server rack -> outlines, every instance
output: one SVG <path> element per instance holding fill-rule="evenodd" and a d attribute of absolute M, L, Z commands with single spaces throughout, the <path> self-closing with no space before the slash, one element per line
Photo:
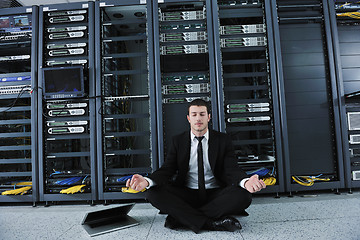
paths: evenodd
<path fill-rule="evenodd" d="M 0 102 L 1 106 L 0 129 L 0 139 L 1 143 L 0 152 L 0 190 L 2 194 L 0 196 L 0 202 L 31 202 L 35 203 L 38 199 L 37 162 L 37 134 L 36 130 L 37 88 L 36 74 L 37 64 L 37 57 L 38 7 L 24 7 L 22 8 L 16 8 L 0 10 Z M 26 188 L 16 194 L 6 195 L 7 191 L 15 190 L 21 188 Z"/>
<path fill-rule="evenodd" d="M 360 22 L 359 15 L 360 7 L 360 3 L 351 3 L 344 1 L 329 1 L 329 10 L 332 27 L 332 35 L 334 42 L 334 51 L 336 63 L 336 73 L 339 96 L 339 102 L 342 125 L 344 165 L 345 173 L 345 179 L 346 187 L 350 189 L 360 187 L 360 162 L 359 147 L 360 142 L 356 139 L 360 132 L 358 122 L 360 107 L 360 99 L 358 93 L 360 90 L 360 37 L 359 39 Z"/>
<path fill-rule="evenodd" d="M 39 87 L 38 129 L 39 137 L 39 183 L 40 201 L 62 201 L 93 200 L 97 199 L 96 166 L 95 97 L 94 74 L 94 2 L 46 5 L 40 7 L 39 22 Z M 64 75 L 63 79 L 54 78 L 59 75 Z M 69 187 L 77 187 L 72 192 Z M 83 94 L 76 94 L 81 89 Z M 68 94 L 71 89 L 74 93 Z M 60 70 L 55 71 L 60 66 Z"/>
<path fill-rule="evenodd" d="M 295 1 L 280 0 L 272 2 L 273 20 L 276 43 L 276 60 L 279 78 L 280 105 L 283 119 L 282 124 L 284 147 L 286 187 L 287 191 L 327 189 L 336 189 L 344 187 L 344 181 L 339 114 L 339 109 L 336 103 L 337 95 L 333 56 L 333 50 L 330 32 L 328 5 L 326 1 L 317 0 Z M 311 186 L 303 186 L 293 182 L 293 176 L 299 182 L 307 184 L 308 180 L 305 180 L 299 176 L 311 176 L 330 181 L 320 181 Z"/>
<path fill-rule="evenodd" d="M 271 9 L 268 1 L 255 0 L 249 1 L 220 1 L 213 1 L 214 19 L 214 38 L 216 54 L 219 114 L 220 131 L 226 131 L 232 138 L 239 165 L 250 174 L 254 171 L 260 171 L 264 178 L 275 177 L 277 184 L 269 186 L 263 192 L 283 192 L 284 188 L 280 133 L 279 114 L 278 110 L 275 57 L 271 17 Z"/>
<path fill-rule="evenodd" d="M 186 118 L 188 102 L 196 98 L 201 98 L 211 102 L 211 116 L 210 127 L 218 131 L 218 122 L 216 96 L 216 91 L 214 57 L 212 20 L 211 11 L 211 1 L 180 1 L 166 0 L 160 3 L 155 0 L 153 4 L 154 8 L 153 14 L 154 18 L 154 53 L 156 89 L 156 104 L 158 116 L 157 123 L 157 133 L 159 141 L 159 145 L 158 150 L 160 167 L 164 161 L 165 157 L 171 143 L 171 138 L 175 135 L 187 130 L 190 131 L 189 124 Z"/>
<path fill-rule="evenodd" d="M 96 110 L 97 117 L 98 153 L 99 200 L 122 199 L 130 199 L 145 198 L 143 193 L 134 194 L 122 192 L 122 187 L 125 187 L 126 181 L 134 174 L 148 175 L 157 168 L 156 127 L 156 122 L 153 53 L 152 6 L 150 1 L 126 0 L 128 1 L 96 1 L 95 21 L 96 43 L 96 76 L 98 80 L 96 84 L 97 101 Z"/>

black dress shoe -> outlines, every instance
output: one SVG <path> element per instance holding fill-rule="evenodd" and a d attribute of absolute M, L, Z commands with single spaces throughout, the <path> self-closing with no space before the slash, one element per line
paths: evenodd
<path fill-rule="evenodd" d="M 168 215 L 166 218 L 165 222 L 164 227 L 175 230 L 178 229 L 182 228 L 185 226 L 182 224 L 174 218 L 172 216 Z"/>
<path fill-rule="evenodd" d="M 237 214 L 240 216 L 249 216 L 249 214 L 244 210 L 241 211 Z"/>
<path fill-rule="evenodd" d="M 218 220 L 216 220 L 212 221 L 210 228 L 210 230 L 217 231 L 225 231 L 234 232 L 234 231 L 242 229 L 242 227 L 239 221 L 233 217 L 229 216 L 224 216 L 226 217 L 223 217 Z"/>

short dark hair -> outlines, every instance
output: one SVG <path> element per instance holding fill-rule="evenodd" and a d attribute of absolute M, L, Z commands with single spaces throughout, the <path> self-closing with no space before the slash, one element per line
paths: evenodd
<path fill-rule="evenodd" d="M 195 99 L 189 103 L 188 108 L 188 114 L 189 116 L 190 107 L 193 106 L 205 106 L 207 110 L 207 113 L 210 114 L 209 103 L 206 101 L 202 99 Z"/>

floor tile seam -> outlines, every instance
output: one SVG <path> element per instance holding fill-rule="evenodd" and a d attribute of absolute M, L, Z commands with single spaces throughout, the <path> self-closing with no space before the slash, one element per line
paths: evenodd
<path fill-rule="evenodd" d="M 269 223 L 279 223 L 284 222 L 282 223 L 290 222 L 294 222 L 311 221 L 316 221 L 331 220 L 336 218 L 337 219 L 343 219 L 356 218 L 360 218 L 360 216 L 350 216 L 346 215 L 348 216 L 338 216 L 331 218 L 327 217 L 319 218 L 313 218 L 297 219 L 291 220 L 273 221 L 260 221 L 256 222 L 248 221 L 247 223 L 253 224 L 257 224 L 262 223 L 260 224 Z"/>
<path fill-rule="evenodd" d="M 320 199 L 308 200 L 290 201 L 292 200 L 287 201 L 271 202 L 254 202 L 251 204 L 256 205 L 270 205 L 287 204 L 295 204 L 310 203 L 308 202 L 312 203 L 321 202 L 319 203 L 327 202 L 342 201 L 355 200 L 358 198 L 353 198 L 349 199 Z"/>
<path fill-rule="evenodd" d="M 287 203 L 300 203 L 304 202 L 323 201 L 337 201 L 353 199 L 358 199 L 359 196 L 356 196 L 349 195 L 345 196 L 335 196 L 335 197 L 330 199 L 326 197 L 322 196 L 319 196 L 319 198 L 315 197 L 316 198 L 306 197 L 297 197 L 296 199 L 292 198 L 286 199 L 288 198 L 274 199 L 269 199 L 269 201 L 268 202 L 264 201 L 267 199 L 257 199 L 261 201 L 258 202 L 255 200 L 254 199 L 253 204 L 268 204 Z"/>
<path fill-rule="evenodd" d="M 159 213 L 156 212 L 153 216 L 153 217 L 150 228 L 149 229 L 145 239 L 147 240 L 149 236 L 154 223 L 157 215 Z"/>
<path fill-rule="evenodd" d="M 72 224 L 72 226 L 71 226 L 60 234 L 56 239 L 60 239 L 61 237 L 62 236 L 76 226 L 78 224 Z"/>

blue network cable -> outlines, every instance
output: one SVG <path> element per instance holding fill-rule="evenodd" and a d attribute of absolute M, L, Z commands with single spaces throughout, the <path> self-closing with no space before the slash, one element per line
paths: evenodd
<path fill-rule="evenodd" d="M 268 169 L 263 167 L 255 170 L 245 172 L 250 176 L 251 176 L 256 174 L 260 176 L 258 177 L 262 177 L 268 174 L 271 171 Z"/>
<path fill-rule="evenodd" d="M 83 178 L 81 177 L 72 177 L 70 178 L 69 178 L 62 180 L 57 181 L 55 184 L 62 185 L 70 185 L 75 183 L 81 180 Z"/>
<path fill-rule="evenodd" d="M 116 180 L 118 182 L 123 182 L 127 181 L 127 180 L 132 178 L 133 175 L 129 175 L 127 176 L 121 177 Z M 147 174 L 141 174 L 139 175 L 145 176 L 149 175 Z"/>

